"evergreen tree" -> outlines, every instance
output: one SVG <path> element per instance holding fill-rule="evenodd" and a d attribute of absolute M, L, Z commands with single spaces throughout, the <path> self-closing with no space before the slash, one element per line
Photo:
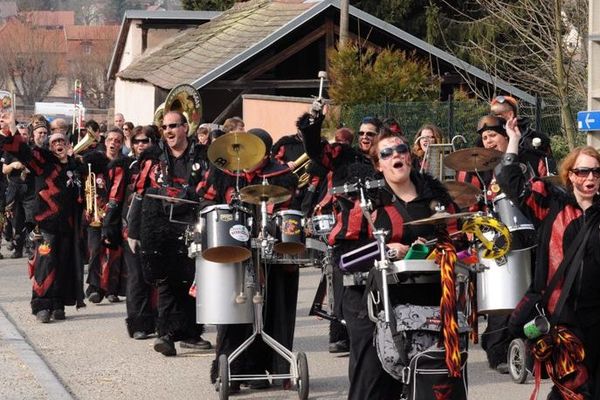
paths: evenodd
<path fill-rule="evenodd" d="M 228 9 L 232 7 L 236 0 L 181 0 L 182 7 L 186 10 L 205 11 L 223 11 Z"/>

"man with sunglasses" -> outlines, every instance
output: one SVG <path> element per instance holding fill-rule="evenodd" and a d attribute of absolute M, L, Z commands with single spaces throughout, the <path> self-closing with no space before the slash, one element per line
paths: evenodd
<path fill-rule="evenodd" d="M 184 240 L 186 225 L 170 222 L 171 207 L 174 220 L 195 222 L 194 208 L 187 203 L 169 202 L 144 196 L 141 205 L 137 202 L 130 205 L 129 221 L 130 226 L 139 224 L 139 231 L 130 228 L 128 241 L 134 246 L 131 250 L 141 254 L 143 268 L 146 280 L 153 283 L 158 289 L 158 310 L 157 325 L 158 337 L 154 344 L 154 350 L 166 356 L 175 356 L 177 353 L 174 342 L 181 341 L 180 347 L 205 350 L 211 348 L 211 343 L 202 339 L 203 325 L 196 324 L 195 300 L 188 293 L 195 276 L 195 262 L 187 256 L 187 247 Z M 164 115 L 162 128 L 163 136 L 161 143 L 152 146 L 143 153 L 140 159 L 140 171 L 134 184 L 137 194 L 142 195 L 151 193 L 183 199 L 196 200 L 195 188 L 203 176 L 201 154 L 195 142 L 189 140 L 187 135 L 189 127 L 186 117 L 178 111 L 170 111 Z M 140 241 L 139 249 L 136 248 L 136 239 Z"/>

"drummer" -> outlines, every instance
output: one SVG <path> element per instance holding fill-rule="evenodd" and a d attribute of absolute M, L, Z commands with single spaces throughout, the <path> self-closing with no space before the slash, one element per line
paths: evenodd
<path fill-rule="evenodd" d="M 486 351 L 489 367 L 503 374 L 508 373 L 507 357 L 508 347 L 512 338 L 507 331 L 508 315 L 488 315 L 486 331 L 482 335 L 482 348 Z M 506 121 L 498 116 L 488 115 L 480 119 L 477 126 L 477 132 L 480 136 L 478 146 L 487 149 L 494 150 L 502 154 L 506 152 L 509 141 L 505 128 Z M 457 171 L 457 180 L 472 184 L 481 190 L 485 189 L 485 202 L 471 206 L 470 211 L 488 210 L 494 199 L 501 192 L 492 169 L 482 171 Z M 521 161 L 530 174 L 536 176 L 543 176 L 547 175 L 546 164 L 542 158 L 525 150 L 522 153 L 523 157 Z M 523 241 L 524 239 L 513 236 L 514 242 Z"/>
<path fill-rule="evenodd" d="M 214 204 L 231 204 L 236 192 L 236 178 L 240 189 L 249 185 L 261 184 L 266 177 L 269 184 L 288 188 L 292 194 L 297 182 L 297 178 L 286 165 L 276 161 L 269 155 L 273 142 L 269 133 L 261 128 L 249 129 L 248 133 L 257 137 L 265 144 L 265 154 L 258 161 L 258 165 L 250 169 L 237 173 L 225 169 L 221 170 L 212 165 L 205 180 L 198 185 L 197 192 L 202 200 L 202 207 Z M 267 265 L 266 302 L 264 321 L 264 331 L 291 351 L 293 345 L 299 277 L 298 265 L 287 264 Z M 231 374 L 249 373 L 260 374 L 267 370 L 272 374 L 289 374 L 289 363 L 264 344 L 255 342 L 245 357 L 245 361 L 232 365 Z M 218 359 L 221 354 L 229 355 L 252 333 L 252 326 L 248 324 L 238 325 L 218 325 L 216 356 L 211 369 L 211 382 L 215 383 L 218 373 Z M 268 387 L 270 383 L 266 380 L 251 380 L 249 384 L 251 388 L 260 389 Z M 229 393 L 239 391 L 239 381 L 232 381 Z M 282 385 L 286 389 L 292 386 L 288 379 L 274 384 Z M 278 205 L 278 208 L 287 208 L 289 202 Z M 217 139 L 211 146 L 218 146 L 221 139 Z"/>
<path fill-rule="evenodd" d="M 383 176 L 386 186 L 377 193 L 375 216 L 375 226 L 389 231 L 388 246 L 395 250 L 397 259 L 403 259 L 411 245 L 415 243 L 422 243 L 433 235 L 433 226 L 427 225 L 416 227 L 403 226 L 404 222 L 429 217 L 434 213 L 430 206 L 431 202 L 435 201 L 446 207 L 446 211 L 454 212 L 455 208 L 446 190 L 439 182 L 428 176 L 419 174 L 413 170 L 409 147 L 402 137 L 385 128 L 374 135 L 369 154 L 375 172 L 370 176 L 374 178 Z M 367 316 L 367 307 L 364 296 L 365 284 L 356 284 L 345 287 L 342 302 L 343 316 L 347 325 L 350 343 L 349 380 L 350 380 L 349 399 L 398 399 L 402 391 L 402 384 L 384 371 L 378 358 L 373 342 L 374 324 Z M 349 207 L 342 204 L 336 224 L 330 237 L 330 243 L 335 244 L 334 257 L 338 261 L 342 253 L 355 249 L 374 240 L 360 209 L 355 212 L 353 199 L 348 195 Z M 401 290 L 390 287 L 391 303 L 407 302 L 426 305 L 438 305 L 440 301 L 440 292 L 438 284 L 429 284 L 425 286 L 402 285 Z M 320 124 L 323 118 L 317 118 L 313 126 L 306 127 L 304 131 L 309 155 L 321 154 L 326 162 L 328 147 L 322 149 L 308 148 L 317 142 L 313 136 L 320 132 Z M 347 201 L 339 199 L 338 203 Z M 347 234 L 339 235 L 340 231 Z"/>

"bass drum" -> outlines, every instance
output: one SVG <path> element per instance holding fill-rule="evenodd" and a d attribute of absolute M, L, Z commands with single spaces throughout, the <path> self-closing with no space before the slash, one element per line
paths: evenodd
<path fill-rule="evenodd" d="M 207 260 L 200 256 L 196 256 L 196 273 L 195 277 L 196 287 L 196 322 L 200 324 L 239 324 L 254 323 L 252 295 L 252 286 L 245 283 L 249 280 L 245 271 L 248 264 L 242 263 L 215 263 Z M 239 293 L 244 293 L 246 302 L 239 302 Z"/>
<path fill-rule="evenodd" d="M 513 250 L 509 252 L 503 257 L 496 259 L 484 259 L 482 256 L 483 249 L 479 251 L 479 263 L 483 269 L 482 271 L 477 273 L 477 307 L 479 313 L 493 315 L 501 315 L 511 313 L 522 298 L 530 284 L 532 280 L 531 249 L 523 249 L 521 250 Z"/>

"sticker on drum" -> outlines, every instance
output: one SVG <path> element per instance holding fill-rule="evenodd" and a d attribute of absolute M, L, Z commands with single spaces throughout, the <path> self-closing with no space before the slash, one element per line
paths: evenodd
<path fill-rule="evenodd" d="M 285 235 L 297 235 L 301 234 L 300 221 L 293 219 L 289 219 L 284 221 L 283 222 L 282 233 Z"/>
<path fill-rule="evenodd" d="M 219 219 L 224 222 L 229 222 L 233 220 L 233 214 L 224 213 L 226 214 L 221 214 L 219 215 Z"/>
<path fill-rule="evenodd" d="M 249 231 L 245 226 L 241 225 L 234 225 L 229 229 L 229 233 L 232 238 L 238 241 L 242 242 L 246 242 L 250 239 Z"/>

